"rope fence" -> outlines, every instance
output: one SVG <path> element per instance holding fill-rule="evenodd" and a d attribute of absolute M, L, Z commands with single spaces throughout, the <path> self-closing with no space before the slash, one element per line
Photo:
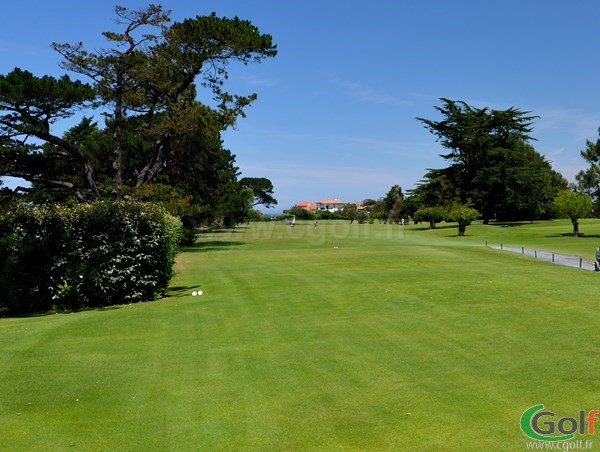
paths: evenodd
<path fill-rule="evenodd" d="M 596 269 L 595 261 L 590 261 L 580 256 L 564 255 L 546 251 L 522 247 L 507 246 L 501 243 L 498 245 L 489 244 L 486 240 L 486 247 L 503 251 L 515 252 L 524 255 L 530 256 L 542 260 L 557 264 L 581 269 L 595 271 Z"/>

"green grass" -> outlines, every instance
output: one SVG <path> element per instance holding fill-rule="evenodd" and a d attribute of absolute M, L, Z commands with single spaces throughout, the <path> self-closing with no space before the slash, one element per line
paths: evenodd
<path fill-rule="evenodd" d="M 487 249 L 485 241 L 592 257 L 600 241 L 600 221 L 584 220 L 580 227 L 583 237 L 572 239 L 568 221 L 469 226 L 466 238 L 457 238 L 455 226 L 426 230 L 420 226 L 372 225 L 325 222 L 316 228 L 310 223 L 297 223 L 295 229 L 280 223 L 253 224 L 230 232 L 208 234 L 180 255 L 169 298 L 152 303 L 126 305 L 113 309 L 0 320 L 0 436 L 3 450 L 524 450 L 526 439 L 519 429 L 519 417 L 525 409 L 540 402 L 559 416 L 575 416 L 580 409 L 600 408 L 600 370 L 595 355 L 600 346 L 599 274 Z M 203 296 L 191 297 L 191 291 L 203 289 Z"/>

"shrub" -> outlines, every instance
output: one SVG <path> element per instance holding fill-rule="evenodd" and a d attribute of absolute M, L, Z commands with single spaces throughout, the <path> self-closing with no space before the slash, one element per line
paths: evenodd
<path fill-rule="evenodd" d="M 314 216 L 313 212 L 308 211 L 300 207 L 296 206 L 292 208 L 285 211 L 284 212 L 285 215 L 290 216 L 295 216 L 297 220 L 315 220 L 315 216 Z"/>
<path fill-rule="evenodd" d="M 118 304 L 126 302 L 153 300 L 166 288 L 172 274 L 172 267 L 181 231 L 180 221 L 169 215 L 161 208 L 150 204 L 97 202 L 73 207 L 56 206 L 30 207 L 21 205 L 3 218 L 0 224 L 0 282 L 8 285 L 5 301 L 0 301 L 0 312 L 29 312 L 44 311 L 54 307 L 67 309 Z"/>
<path fill-rule="evenodd" d="M 437 223 L 446 219 L 448 212 L 447 208 L 440 206 L 433 206 L 431 207 L 423 207 L 417 210 L 415 214 L 414 218 L 416 222 L 427 221 L 429 222 L 431 228 L 435 228 Z"/>
<path fill-rule="evenodd" d="M 363 211 L 358 211 L 358 212 L 356 215 L 356 219 L 359 224 L 363 224 L 366 223 L 369 218 L 367 213 Z"/>
<path fill-rule="evenodd" d="M 68 211 L 61 208 L 53 209 L 46 207 L 34 209 L 19 204 L 3 218 L 2 234 L 0 240 L 2 244 L 0 268 L 3 294 L 0 311 L 29 312 L 48 310 L 52 304 L 51 285 L 57 266 L 71 241 L 72 237 L 69 226 L 70 220 Z"/>
<path fill-rule="evenodd" d="M 458 234 L 461 238 L 465 235 L 466 227 L 471 224 L 471 222 L 477 219 L 481 215 L 477 210 L 472 208 L 467 205 L 459 204 L 452 206 L 448 213 L 448 220 L 457 222 L 459 231 Z"/>

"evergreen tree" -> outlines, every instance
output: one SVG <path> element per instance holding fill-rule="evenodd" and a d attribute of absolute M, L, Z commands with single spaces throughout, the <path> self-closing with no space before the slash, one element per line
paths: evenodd
<path fill-rule="evenodd" d="M 189 162 L 194 160 L 194 166 L 204 158 L 203 152 L 227 160 L 227 151 L 221 149 L 220 133 L 244 116 L 244 108 L 256 99 L 256 93 L 244 96 L 227 93 L 224 88 L 229 62 L 252 63 L 276 55 L 277 51 L 270 35 L 262 34 L 250 22 L 238 19 L 219 18 L 215 14 L 193 18 L 169 25 L 169 13 L 155 4 L 144 9 L 133 10 L 117 6 L 115 10 L 122 30 L 102 33 L 113 47 L 93 52 L 84 49 L 83 44 L 52 44 L 64 58 L 63 67 L 86 77 L 91 81 L 90 85 L 67 78 L 37 77 L 19 68 L 0 78 L 0 175 L 18 176 L 33 183 L 32 190 L 67 191 L 81 201 L 98 199 L 108 193 L 116 200 L 129 190 L 147 183 L 172 183 L 176 174 L 190 183 L 181 171 L 190 170 Z M 105 127 L 100 130 L 90 119 L 85 119 L 69 134 L 58 136 L 51 131 L 52 123 L 72 116 L 81 109 L 104 114 L 110 108 Z M 214 97 L 210 106 L 197 101 L 197 87 L 209 90 Z M 39 139 L 34 143 L 29 142 L 30 136 Z"/>
<path fill-rule="evenodd" d="M 429 170 L 420 186 L 414 191 L 427 206 L 448 205 L 454 202 L 462 204 L 472 203 L 476 210 L 480 212 L 485 222 L 497 215 L 505 219 L 537 218 L 548 209 L 555 194 L 566 187 L 564 179 L 553 170 L 548 162 L 529 144 L 532 120 L 536 117 L 513 107 L 506 110 L 479 109 L 460 101 L 441 99 L 443 105 L 435 108 L 445 117 L 440 121 L 418 118 L 438 139 L 444 148 L 450 152 L 441 156 L 451 164 L 446 168 Z"/>
<path fill-rule="evenodd" d="M 396 203 L 404 198 L 401 187 L 398 185 L 393 185 L 382 200 L 383 218 L 385 224 L 389 220 L 394 221 L 394 216 L 396 212 L 394 210 Z"/>
<path fill-rule="evenodd" d="M 576 176 L 576 180 L 578 185 L 578 189 L 592 198 L 596 212 L 600 212 L 600 138 L 593 142 L 587 139 L 586 144 L 586 149 L 580 152 L 585 161 L 589 164 L 588 168 L 579 172 Z M 600 135 L 600 127 L 598 130 Z"/>

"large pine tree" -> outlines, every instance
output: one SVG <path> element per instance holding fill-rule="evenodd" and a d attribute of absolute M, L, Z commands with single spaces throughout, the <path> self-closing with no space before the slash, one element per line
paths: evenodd
<path fill-rule="evenodd" d="M 536 117 L 513 107 L 506 110 L 481 109 L 473 107 L 464 102 L 441 98 L 442 105 L 434 107 L 444 117 L 440 121 L 418 118 L 438 139 L 442 146 L 450 152 L 441 155 L 450 165 L 443 169 L 429 171 L 419 190 L 421 195 L 431 197 L 438 187 L 444 187 L 444 193 L 438 193 L 438 197 L 451 196 L 455 199 L 439 199 L 437 204 L 454 202 L 470 203 L 479 211 L 486 222 L 493 217 L 532 219 L 540 215 L 550 203 L 557 191 L 567 185 L 565 180 L 552 170 L 551 165 L 528 144 L 533 121 Z"/>
<path fill-rule="evenodd" d="M 256 94 L 243 95 L 229 94 L 224 88 L 230 62 L 252 63 L 276 55 L 277 51 L 270 35 L 262 33 L 248 21 L 218 17 L 214 14 L 192 18 L 170 25 L 169 12 L 158 5 L 151 5 L 144 9 L 133 10 L 117 6 L 115 10 L 121 30 L 103 33 L 109 44 L 107 49 L 88 51 L 81 44 L 53 44 L 54 49 L 64 57 L 63 68 L 88 78 L 89 84 L 67 78 L 38 77 L 20 68 L 0 77 L 0 176 L 15 176 L 29 181 L 35 191 L 69 192 L 83 202 L 109 196 L 119 200 L 123 193 L 149 183 L 167 184 L 180 190 L 194 185 L 191 176 L 222 169 L 229 188 L 215 187 L 211 196 L 222 195 L 237 184 L 237 170 L 230 159 L 233 155 L 222 148 L 220 134 L 244 114 L 244 108 L 256 99 Z M 74 115 L 79 109 L 87 109 L 90 115 L 105 115 L 107 124 L 101 129 L 88 118 L 62 136 L 53 132 L 53 123 Z M 200 88 L 213 95 L 213 102 L 208 105 L 198 101 L 197 92 Z M 218 166 L 198 168 L 206 162 L 214 162 Z"/>

